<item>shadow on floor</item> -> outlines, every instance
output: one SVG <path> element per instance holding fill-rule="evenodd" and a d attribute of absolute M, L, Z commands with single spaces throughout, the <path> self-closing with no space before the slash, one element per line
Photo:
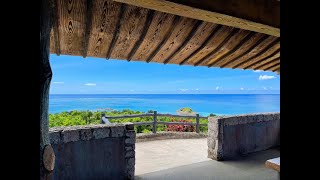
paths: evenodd
<path fill-rule="evenodd" d="M 219 161 L 211 160 L 203 162 L 178 167 L 145 174 L 137 175 L 136 178 L 138 180 L 143 180 L 147 179 L 156 180 L 221 180 L 228 180 L 233 179 L 242 180 L 275 180 L 280 179 L 279 173 L 273 170 L 269 169 L 265 167 L 265 161 L 280 156 L 280 152 L 277 148 L 250 154 L 245 157 L 241 157 L 233 160 L 223 161 Z"/>

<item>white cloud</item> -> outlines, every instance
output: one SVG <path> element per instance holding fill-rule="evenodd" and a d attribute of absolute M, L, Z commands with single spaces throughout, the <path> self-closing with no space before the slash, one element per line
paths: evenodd
<path fill-rule="evenodd" d="M 241 87 L 240 90 L 244 90 L 245 89 Z"/>
<path fill-rule="evenodd" d="M 261 70 L 255 70 L 253 71 L 258 73 L 259 72 L 264 72 Z"/>
<path fill-rule="evenodd" d="M 132 90 L 128 90 L 132 92 L 136 90 L 134 90 L 130 89 Z"/>
<path fill-rule="evenodd" d="M 188 89 L 178 89 L 181 91 L 188 91 Z"/>
<path fill-rule="evenodd" d="M 196 88 L 195 90 L 198 91 L 200 89 Z"/>
<path fill-rule="evenodd" d="M 259 80 L 267 80 L 277 78 L 274 76 L 264 75 L 260 75 L 259 78 Z"/>
<path fill-rule="evenodd" d="M 64 82 L 53 82 L 53 84 L 64 84 Z"/>
<path fill-rule="evenodd" d="M 87 83 L 83 85 L 90 86 L 96 86 L 96 84 L 92 83 Z"/>
<path fill-rule="evenodd" d="M 267 90 L 267 88 L 265 87 L 262 88 L 265 90 Z"/>
<path fill-rule="evenodd" d="M 216 89 L 217 90 L 221 89 L 221 87 L 217 86 Z"/>

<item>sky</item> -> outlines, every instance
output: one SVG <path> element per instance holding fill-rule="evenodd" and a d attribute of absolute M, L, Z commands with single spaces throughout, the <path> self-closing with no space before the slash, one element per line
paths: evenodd
<path fill-rule="evenodd" d="M 69 56 L 62 55 L 58 56 L 51 54 L 50 59 L 51 66 L 53 73 L 50 89 L 50 94 L 280 94 L 280 76 L 275 72 L 247 70 L 224 68 L 215 68 L 173 65 L 156 63 L 136 62 L 135 61 L 129 62 L 125 60 L 108 60 L 101 58 L 97 58 Z"/>

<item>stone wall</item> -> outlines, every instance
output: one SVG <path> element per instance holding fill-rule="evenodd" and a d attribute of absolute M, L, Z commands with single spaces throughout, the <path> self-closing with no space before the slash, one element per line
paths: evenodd
<path fill-rule="evenodd" d="M 105 124 L 101 125 L 79 126 L 64 127 L 54 128 L 50 128 L 49 133 L 52 146 L 55 152 L 56 158 L 54 172 L 51 179 L 134 179 L 135 153 L 135 132 L 132 124 L 127 123 L 125 124 Z"/>
<path fill-rule="evenodd" d="M 264 114 L 252 114 L 236 116 L 224 117 L 209 117 L 208 130 L 208 158 L 219 160 L 223 160 L 230 159 L 250 153 L 265 150 L 273 147 L 280 146 L 280 113 L 266 113 Z"/>

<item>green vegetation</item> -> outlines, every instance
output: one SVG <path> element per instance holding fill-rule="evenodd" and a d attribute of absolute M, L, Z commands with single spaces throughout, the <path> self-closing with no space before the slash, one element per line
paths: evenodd
<path fill-rule="evenodd" d="M 100 124 L 102 112 L 100 111 L 72 111 L 68 112 L 63 112 L 49 115 L 49 127 L 66 126 L 84 125 L 95 124 Z M 148 117 L 127 118 L 119 119 L 109 119 L 109 121 L 113 123 L 136 122 L 147 122 L 153 121 L 153 117 L 152 116 Z M 144 114 L 145 112 L 136 111 L 125 109 L 121 111 L 114 111 L 104 112 L 106 116 L 118 116 L 123 115 L 140 114 Z M 187 121 L 196 122 L 195 118 L 184 118 L 162 117 L 157 117 L 157 121 L 171 122 L 174 121 Z M 147 133 L 152 132 L 152 125 L 143 125 L 141 126 L 135 126 L 135 131 L 138 133 Z M 157 131 L 165 131 L 169 130 L 166 125 L 158 124 L 157 127 Z M 208 124 L 208 119 L 206 118 L 200 118 L 200 124 Z M 207 132 L 207 126 L 200 126 L 200 132 Z M 153 111 L 149 109 L 148 113 L 152 113 Z M 193 111 L 189 108 L 191 112 Z"/>

